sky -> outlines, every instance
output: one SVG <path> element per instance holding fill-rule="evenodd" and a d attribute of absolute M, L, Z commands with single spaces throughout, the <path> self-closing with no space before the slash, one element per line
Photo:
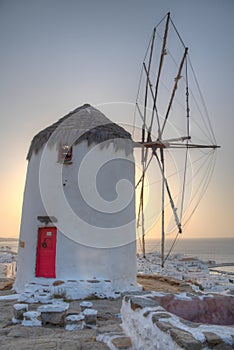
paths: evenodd
<path fill-rule="evenodd" d="M 217 140 L 221 147 L 218 151 L 215 171 L 207 192 L 184 234 L 184 238 L 223 237 L 234 237 L 233 219 L 234 177 L 233 146 L 234 119 L 233 114 L 234 71 L 233 67 L 234 57 L 234 0 L 147 0 L 143 1 L 135 0 L 116 1 L 108 0 L 84 1 L 76 0 L 0 0 L 0 79 L 0 146 L 2 150 L 2 158 L 0 176 L 0 237 L 18 237 L 19 233 L 24 186 L 27 166 L 26 156 L 32 137 L 38 132 L 75 108 L 85 103 L 89 103 L 101 109 L 104 104 L 111 104 L 113 109 L 118 103 L 134 105 L 136 98 L 138 81 L 144 54 L 153 28 L 169 10 L 171 16 L 189 49 L 189 53 L 203 93 Z M 130 113 L 125 122 L 131 124 L 134 117 Z M 109 118 L 117 122 L 114 111 Z"/>

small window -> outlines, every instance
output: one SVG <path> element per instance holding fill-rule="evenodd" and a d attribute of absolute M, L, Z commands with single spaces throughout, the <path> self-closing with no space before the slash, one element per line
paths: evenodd
<path fill-rule="evenodd" d="M 71 163 L 72 159 L 72 146 L 70 147 L 67 145 L 62 145 L 60 144 L 59 148 L 58 157 L 58 161 L 59 163 L 63 163 L 67 164 Z"/>

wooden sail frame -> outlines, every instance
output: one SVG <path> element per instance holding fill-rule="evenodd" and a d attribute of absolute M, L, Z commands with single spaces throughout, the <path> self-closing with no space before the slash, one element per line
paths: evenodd
<path fill-rule="evenodd" d="M 190 120 L 189 95 L 187 69 L 187 59 L 188 49 L 184 44 L 174 24 L 170 18 L 170 13 L 166 14 L 159 24 L 166 18 L 166 21 L 158 69 L 157 77 L 154 90 L 150 76 L 156 31 L 157 27 L 153 28 L 153 33 L 151 41 L 148 65 L 143 61 L 143 71 L 146 76 L 146 81 L 143 114 L 137 102 L 136 107 L 142 121 L 142 138 L 140 142 L 135 142 L 133 147 L 141 147 L 142 176 L 137 184 L 141 183 L 140 200 L 137 223 L 138 227 L 141 218 L 142 247 L 143 257 L 146 258 L 145 241 L 145 229 L 144 206 L 144 198 L 145 176 L 152 158 L 155 158 L 159 167 L 161 174 L 162 191 L 161 192 L 161 266 L 164 267 L 165 259 L 165 196 L 167 193 L 174 217 L 175 222 L 178 229 L 178 234 L 182 233 L 182 228 L 181 217 L 178 216 L 177 211 L 165 173 L 165 166 L 164 149 L 183 149 L 187 151 L 194 148 L 203 149 L 216 149 L 221 147 L 215 144 L 207 144 L 193 143 L 190 134 L 190 129 L 189 118 Z M 162 125 L 160 123 L 157 108 L 157 103 L 159 83 L 165 56 L 167 53 L 166 49 L 167 45 L 168 29 L 171 22 L 184 48 L 184 52 L 181 59 L 171 94 Z M 180 137 L 167 139 L 163 140 L 163 134 L 166 127 L 181 75 L 184 65 L 186 73 L 186 101 L 187 135 Z M 151 118 L 148 127 L 146 121 L 146 114 L 149 92 L 153 102 Z M 155 119 L 156 119 L 158 131 L 158 138 L 152 141 L 152 127 Z M 149 162 L 148 156 L 151 149 L 152 154 Z M 186 170 L 183 177 L 186 178 Z M 184 193 L 185 188 L 182 189 Z M 157 152 L 159 150 L 159 156 Z"/>

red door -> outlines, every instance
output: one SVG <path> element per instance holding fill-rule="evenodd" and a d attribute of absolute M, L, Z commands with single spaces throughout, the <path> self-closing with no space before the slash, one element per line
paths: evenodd
<path fill-rule="evenodd" d="M 55 268 L 56 254 L 56 236 L 57 228 L 55 227 L 45 227 L 43 228 L 39 228 L 38 231 L 37 255 L 36 260 L 36 277 L 56 278 Z"/>

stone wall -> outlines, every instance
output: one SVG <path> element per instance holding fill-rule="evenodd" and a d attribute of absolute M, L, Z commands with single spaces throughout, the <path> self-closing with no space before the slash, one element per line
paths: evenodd
<path fill-rule="evenodd" d="M 131 339 L 134 349 L 141 350 L 161 350 L 165 349 L 170 350 L 180 350 L 184 349 L 191 350 L 207 350 L 211 349 L 220 350 L 230 350 L 234 348 L 234 326 L 226 326 L 195 323 L 184 319 L 169 312 L 164 309 L 155 298 L 159 299 L 165 297 L 166 293 L 160 293 L 153 292 L 143 295 L 130 295 L 124 297 L 121 310 L 123 323 L 123 328 L 127 334 Z M 177 295 L 180 300 L 192 297 L 183 293 Z"/>

